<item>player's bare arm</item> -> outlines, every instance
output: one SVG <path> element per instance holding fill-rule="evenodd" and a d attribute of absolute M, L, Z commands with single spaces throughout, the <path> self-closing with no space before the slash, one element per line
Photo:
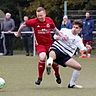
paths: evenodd
<path fill-rule="evenodd" d="M 17 37 L 19 37 L 21 35 L 21 31 L 25 26 L 26 28 L 26 26 L 25 22 L 21 24 L 17 32 L 13 34 Z"/>
<path fill-rule="evenodd" d="M 82 55 L 84 58 L 85 54 L 84 55 L 85 51 L 87 56 L 88 54 L 88 52 L 91 51 L 89 50 L 93 48 L 89 45 L 84 46 L 87 48 L 84 50 L 80 50 L 81 56 L 78 58 L 82 58 Z"/>
<path fill-rule="evenodd" d="M 60 33 L 60 31 L 55 27 L 53 30 L 55 34 L 62 36 Z"/>

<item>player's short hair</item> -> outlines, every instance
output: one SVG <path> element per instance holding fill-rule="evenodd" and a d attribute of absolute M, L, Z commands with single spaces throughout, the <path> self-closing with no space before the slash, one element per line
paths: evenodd
<path fill-rule="evenodd" d="M 78 25 L 81 29 L 83 26 L 82 21 L 80 20 L 74 20 L 73 23 L 73 25 Z"/>
<path fill-rule="evenodd" d="M 42 7 L 38 7 L 36 11 L 36 12 L 45 11 L 46 12 L 44 8 Z"/>

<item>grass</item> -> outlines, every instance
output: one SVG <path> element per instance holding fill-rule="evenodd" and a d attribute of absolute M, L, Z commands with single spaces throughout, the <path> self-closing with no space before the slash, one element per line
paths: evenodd
<path fill-rule="evenodd" d="M 5 88 L 1 89 L 0 90 L 0 96 L 95 96 L 96 94 L 96 75 L 95 77 L 96 69 L 96 60 L 95 55 L 93 58 L 85 59 L 79 59 L 78 57 L 74 58 L 79 61 L 82 65 L 82 69 L 80 77 L 78 79 L 78 83 L 84 86 L 84 88 L 82 89 L 68 89 L 67 86 L 71 76 L 72 70 L 73 69 L 60 67 L 60 71 L 62 79 L 62 83 L 61 86 L 58 86 L 55 81 L 54 74 L 52 74 L 48 76 L 45 70 L 44 77 L 42 83 L 39 87 L 34 84 L 34 82 L 37 78 L 37 66 L 38 58 L 37 56 L 33 57 L 29 56 L 28 57 L 22 54 L 23 55 L 16 54 L 18 55 L 8 56 L 0 56 L 0 77 L 4 78 L 6 80 L 6 84 Z"/>

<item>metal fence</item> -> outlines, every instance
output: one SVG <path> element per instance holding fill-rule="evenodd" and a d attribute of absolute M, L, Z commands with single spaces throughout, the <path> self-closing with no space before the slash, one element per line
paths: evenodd
<path fill-rule="evenodd" d="M 67 14 L 70 20 L 74 20 L 74 19 L 83 19 L 85 15 L 86 10 L 67 10 Z M 94 36 L 95 36 L 94 41 L 96 41 L 96 10 L 90 10 L 90 12 L 92 12 L 92 16 L 95 22 L 95 28 L 93 34 L 95 34 Z M 35 52 L 35 39 L 34 39 L 34 56 L 35 56 L 36 52 Z M 2 19 L 0 19 L 0 21 L 2 21 Z M 34 32 L 31 32 L 31 33 L 34 33 Z M 96 47 L 95 45 L 94 47 Z M 7 33 L 5 32 L 5 33 Z M 2 32 L 3 33 L 3 32 Z M 13 32 L 14 33 L 14 32 Z M 35 38 L 35 37 L 34 37 Z M 96 43 L 96 42 L 95 42 Z"/>
<path fill-rule="evenodd" d="M 85 15 L 86 10 L 67 10 L 67 14 L 69 18 L 69 19 L 73 21 L 75 19 L 83 19 Z M 95 24 L 95 29 L 93 30 L 96 30 L 96 10 L 88 10 L 92 13 L 91 16 L 93 17 Z"/>
<path fill-rule="evenodd" d="M 86 10 L 67 10 L 67 14 L 69 19 L 72 21 L 75 19 L 83 19 L 85 15 L 86 11 Z M 91 13 L 91 15 L 94 20 L 95 25 L 93 33 L 93 39 L 94 43 L 93 44 L 93 48 L 96 48 L 96 10 L 87 10 L 90 11 Z"/>

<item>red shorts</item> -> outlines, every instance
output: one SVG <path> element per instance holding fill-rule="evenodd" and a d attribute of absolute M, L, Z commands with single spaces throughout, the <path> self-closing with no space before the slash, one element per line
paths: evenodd
<path fill-rule="evenodd" d="M 42 52 L 44 52 L 48 54 L 48 53 L 50 46 L 41 45 L 37 45 L 36 48 L 37 53 L 40 54 Z"/>
<path fill-rule="evenodd" d="M 84 45 L 89 44 L 91 47 L 93 42 L 92 40 L 83 40 L 83 43 Z"/>

